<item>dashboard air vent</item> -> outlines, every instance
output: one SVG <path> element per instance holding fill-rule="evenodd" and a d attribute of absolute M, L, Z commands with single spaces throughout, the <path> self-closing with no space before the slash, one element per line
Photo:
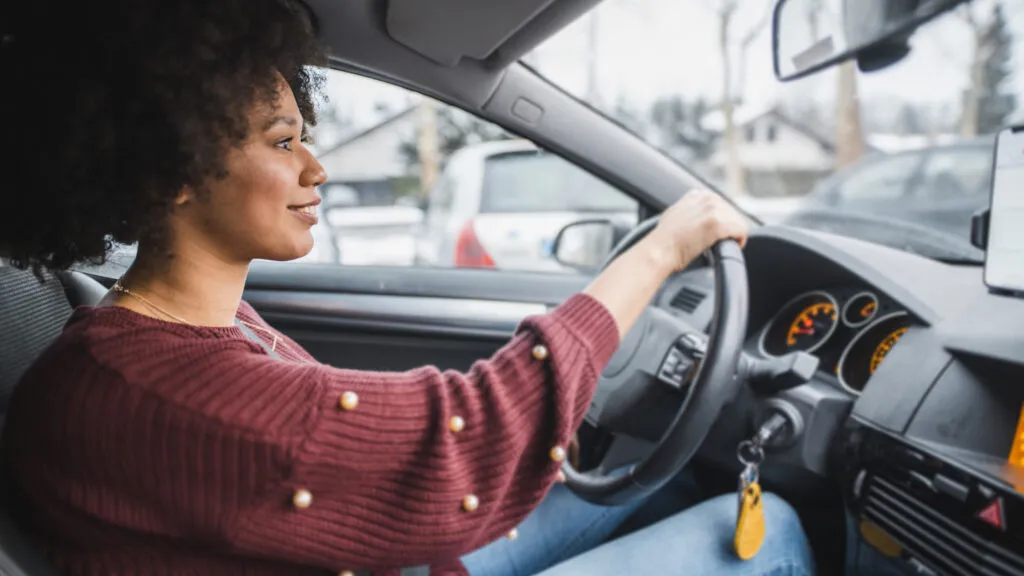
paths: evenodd
<path fill-rule="evenodd" d="M 876 477 L 871 480 L 865 503 L 864 515 L 899 542 L 920 561 L 939 574 L 972 576 L 976 575 L 1007 576 L 1024 574 L 1024 556 L 996 543 L 978 536 L 965 527 L 926 504 L 898 486 L 882 478 Z"/>
<path fill-rule="evenodd" d="M 671 299 L 670 306 L 687 313 L 693 313 L 707 295 L 705 293 L 688 287 L 684 287 Z"/>

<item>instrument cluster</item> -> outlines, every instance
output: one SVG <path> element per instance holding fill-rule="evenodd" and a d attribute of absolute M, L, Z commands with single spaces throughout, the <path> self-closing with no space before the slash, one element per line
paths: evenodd
<path fill-rule="evenodd" d="M 820 369 L 835 376 L 842 387 L 855 394 L 859 394 L 890 351 L 911 326 L 911 317 L 904 311 L 872 291 L 840 288 L 832 290 L 815 290 L 804 293 L 786 303 L 765 326 L 758 339 L 759 352 L 765 356 L 781 356 L 791 352 L 800 351 L 814 354 L 820 358 Z"/>

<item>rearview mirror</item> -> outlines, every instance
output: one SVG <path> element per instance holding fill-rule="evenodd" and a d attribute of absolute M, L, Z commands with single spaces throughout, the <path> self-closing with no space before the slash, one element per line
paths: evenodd
<path fill-rule="evenodd" d="M 959 4 L 965 0 L 777 0 L 773 16 L 773 55 L 775 76 L 781 81 L 795 80 L 853 58 L 857 59 L 859 69 L 865 72 L 879 69 L 897 62 L 909 53 L 908 37 L 917 27 Z"/>
<path fill-rule="evenodd" d="M 613 248 L 617 233 L 617 228 L 611 220 L 603 219 L 575 221 L 561 229 L 553 242 L 552 253 L 555 260 L 562 265 L 582 271 L 597 271 Z"/>

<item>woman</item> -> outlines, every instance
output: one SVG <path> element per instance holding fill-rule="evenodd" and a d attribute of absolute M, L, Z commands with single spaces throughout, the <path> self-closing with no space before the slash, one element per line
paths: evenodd
<path fill-rule="evenodd" d="M 304 145 L 305 126 L 313 124 L 316 77 L 303 65 L 317 60 L 312 35 L 293 6 L 281 0 L 180 0 L 149 7 L 140 2 L 77 3 L 62 8 L 66 30 L 15 34 L 3 47 L 20 99 L 12 121 L 24 128 L 13 166 L 40 177 L 4 216 L 2 245 L 16 264 L 60 268 L 80 260 L 101 258 L 110 239 L 138 245 L 138 258 L 99 306 L 77 308 L 61 336 L 27 372 L 12 401 L 4 436 L 14 495 L 36 538 L 63 570 L 76 574 L 316 574 L 363 570 L 392 575 L 402 568 L 429 564 L 432 574 L 464 574 L 463 555 L 474 573 L 532 573 L 594 546 L 632 509 L 589 507 L 556 484 L 565 449 L 590 401 L 598 374 L 662 281 L 720 238 L 746 239 L 744 221 L 714 195 L 694 190 L 666 212 L 656 231 L 616 261 L 586 289 L 549 314 L 526 319 L 506 347 L 463 374 L 426 367 L 403 373 L 358 372 L 325 366 L 265 322 L 240 298 L 252 259 L 290 260 L 308 253 L 323 170 Z M 722 547 L 731 541 L 735 497 L 711 502 L 554 568 L 557 573 L 643 572 L 656 573 L 805 574 L 811 571 L 806 542 L 792 511 L 775 497 L 764 500 L 770 530 L 758 557 L 743 563 Z M 530 537 L 552 549 L 525 544 L 518 553 L 500 541 L 528 517 L 560 516 L 561 524 L 542 522 Z M 20 115 L 41 98 L 54 99 L 41 116 Z M 61 53 L 60 75 L 43 54 Z M 675 541 L 686 551 L 650 552 Z M 49 22 L 40 13 L 24 22 Z"/>

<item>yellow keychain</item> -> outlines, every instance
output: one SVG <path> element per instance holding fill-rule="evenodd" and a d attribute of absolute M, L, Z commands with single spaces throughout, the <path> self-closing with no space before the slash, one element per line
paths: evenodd
<path fill-rule="evenodd" d="M 765 527 L 760 486 L 758 482 L 758 471 L 756 465 L 747 464 L 740 476 L 739 507 L 734 542 L 735 551 L 741 559 L 748 560 L 754 557 L 759 550 L 763 542 L 765 534 Z"/>

